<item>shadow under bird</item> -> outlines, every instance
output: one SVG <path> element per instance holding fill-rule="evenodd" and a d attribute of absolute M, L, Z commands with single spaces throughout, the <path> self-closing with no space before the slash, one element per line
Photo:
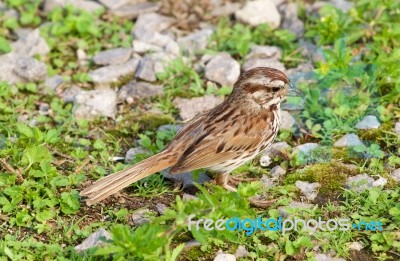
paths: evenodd
<path fill-rule="evenodd" d="M 285 74 L 278 70 L 266 67 L 257 67 L 244 72 L 235 84 L 232 93 L 224 102 L 212 109 L 197 116 L 188 123 L 183 128 L 163 151 L 123 170 L 107 176 L 100 179 L 79 193 L 86 198 L 86 204 L 91 206 L 135 182 L 169 167 L 171 175 L 205 168 L 219 173 L 216 182 L 231 191 L 236 191 L 235 187 L 229 185 L 230 173 L 238 167 L 251 160 L 268 147 L 274 140 L 278 133 L 281 120 L 280 115 L 280 105 L 288 93 L 289 89 L 293 87 Z"/>

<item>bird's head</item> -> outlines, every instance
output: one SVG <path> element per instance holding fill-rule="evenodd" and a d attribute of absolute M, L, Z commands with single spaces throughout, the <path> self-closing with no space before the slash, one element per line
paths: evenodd
<path fill-rule="evenodd" d="M 237 81 L 234 86 L 233 94 L 240 94 L 240 96 L 246 100 L 260 105 L 265 108 L 273 106 L 275 107 L 279 105 L 282 100 L 286 97 L 288 90 L 293 88 L 292 84 L 285 74 L 279 70 L 267 67 L 256 67 L 245 72 L 241 75 Z"/>

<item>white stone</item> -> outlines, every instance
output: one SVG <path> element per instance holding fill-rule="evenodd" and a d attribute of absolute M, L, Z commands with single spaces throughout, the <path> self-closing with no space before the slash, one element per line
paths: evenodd
<path fill-rule="evenodd" d="M 246 71 L 253 68 L 258 67 L 270 67 L 285 72 L 286 70 L 285 65 L 275 58 L 254 58 L 247 60 L 242 67 L 243 71 Z"/>
<path fill-rule="evenodd" d="M 380 127 L 381 125 L 376 116 L 372 115 L 366 115 L 361 121 L 357 123 L 355 127 L 358 129 L 376 129 Z"/>
<path fill-rule="evenodd" d="M 284 176 L 286 174 L 286 170 L 281 167 L 281 166 L 278 165 L 276 166 L 275 167 L 271 169 L 269 174 L 274 178 L 278 178 Z"/>
<path fill-rule="evenodd" d="M 365 189 L 372 187 L 374 180 L 373 178 L 368 175 L 364 173 L 365 174 L 361 174 L 354 176 L 348 178 L 346 183 L 347 187 L 357 192 L 360 192 Z"/>
<path fill-rule="evenodd" d="M 380 176 L 378 179 L 373 182 L 372 186 L 375 187 L 382 187 L 386 185 L 388 181 L 387 179 Z"/>
<path fill-rule="evenodd" d="M 111 238 L 111 234 L 107 231 L 102 228 L 101 228 L 96 231 L 96 232 L 92 234 L 80 244 L 76 246 L 75 245 L 75 250 L 79 252 L 80 252 L 90 249 L 88 248 L 103 246 L 101 245 L 107 244 L 103 241 L 108 240 L 112 239 Z"/>
<path fill-rule="evenodd" d="M 333 258 L 325 254 L 316 254 L 315 259 L 317 261 L 346 261 L 345 259 L 341 258 Z"/>
<path fill-rule="evenodd" d="M 50 49 L 45 39 L 40 36 L 40 32 L 39 29 L 36 29 L 31 32 L 25 35 L 24 35 L 17 41 L 11 44 L 12 48 L 12 52 L 18 55 L 32 57 L 36 55 L 47 55 L 50 51 Z"/>
<path fill-rule="evenodd" d="M 362 244 L 359 242 L 351 242 L 349 245 L 349 249 L 359 251 L 363 249 L 364 248 L 363 244 Z"/>
<path fill-rule="evenodd" d="M 318 189 L 321 185 L 318 183 L 317 182 L 311 183 L 298 180 L 298 181 L 295 182 L 296 187 L 297 187 L 308 200 L 313 200 L 317 197 L 318 193 Z"/>
<path fill-rule="evenodd" d="M 214 259 L 214 261 L 236 261 L 236 257 L 234 255 L 230 254 L 218 254 Z"/>
<path fill-rule="evenodd" d="M 211 109 L 223 102 L 223 98 L 219 96 L 205 95 L 207 96 L 200 97 L 190 98 L 192 99 L 183 98 L 177 97 L 179 98 L 174 99 L 173 103 L 174 103 L 179 112 L 180 117 L 185 121 L 187 121 L 191 119 L 197 115 L 201 113 Z"/>
<path fill-rule="evenodd" d="M 96 54 L 93 58 L 94 63 L 98 65 L 110 65 L 121 64 L 127 62 L 131 57 L 132 53 L 132 49 L 130 48 L 114 48 L 116 49 L 111 49 L 102 51 Z"/>
<path fill-rule="evenodd" d="M 139 59 L 134 58 L 123 64 L 113 65 L 102 67 L 90 72 L 89 75 L 94 83 L 100 85 L 110 84 L 111 83 L 118 82 L 121 78 L 122 77 L 126 76 L 131 75 L 133 76 L 137 68 L 139 63 Z"/>
<path fill-rule="evenodd" d="M 397 122 L 395 125 L 395 126 L 394 130 L 396 134 L 400 135 L 400 122 Z"/>
<path fill-rule="evenodd" d="M 279 27 L 281 20 L 281 16 L 278 11 L 273 1 L 269 0 L 258 0 L 254 1 L 247 1 L 243 8 L 235 12 L 235 18 L 244 23 L 248 24 L 252 26 L 257 26 L 264 23 L 267 23 L 271 29 L 275 29 Z"/>
<path fill-rule="evenodd" d="M 82 91 L 75 96 L 74 105 L 74 113 L 75 117 L 80 118 L 91 119 L 100 116 L 104 116 L 112 118 L 115 118 L 116 108 L 117 96 L 115 91 L 111 89 L 97 89 L 99 90 Z"/>
<path fill-rule="evenodd" d="M 295 124 L 295 120 L 293 116 L 287 111 L 283 110 L 280 111 L 281 115 L 281 122 L 280 129 L 289 129 L 293 128 Z"/>
<path fill-rule="evenodd" d="M 395 181 L 400 182 L 400 168 L 395 170 L 394 170 L 391 175 L 391 176 Z"/>
<path fill-rule="evenodd" d="M 221 53 L 210 60 L 207 64 L 205 68 L 205 76 L 208 80 L 216 82 L 223 86 L 227 86 L 232 87 L 238 79 L 240 75 L 240 67 L 239 63 L 228 54 L 226 53 Z"/>
<path fill-rule="evenodd" d="M 362 141 L 359 138 L 356 134 L 347 134 L 345 135 L 334 143 L 334 146 L 337 147 L 350 147 L 354 146 L 363 145 Z"/>
<path fill-rule="evenodd" d="M 266 167 L 270 165 L 272 162 L 271 157 L 270 157 L 266 155 L 265 155 L 261 157 L 259 161 L 259 162 L 262 167 Z"/>
<path fill-rule="evenodd" d="M 316 143 L 307 143 L 296 146 L 293 150 L 293 151 L 295 154 L 300 152 L 306 155 L 310 154 L 311 152 L 312 151 L 319 147 L 320 146 Z"/>

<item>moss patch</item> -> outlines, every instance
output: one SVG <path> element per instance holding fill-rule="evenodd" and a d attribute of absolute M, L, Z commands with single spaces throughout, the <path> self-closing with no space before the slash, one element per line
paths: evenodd
<path fill-rule="evenodd" d="M 398 146 L 400 142 L 400 140 L 398 136 L 394 134 L 392 134 L 393 132 L 393 126 L 390 124 L 385 124 L 378 128 L 379 129 L 359 130 L 358 133 L 359 137 L 363 140 L 368 141 L 379 144 L 381 148 L 388 150 L 394 150 L 399 147 Z"/>
<path fill-rule="evenodd" d="M 321 184 L 320 192 L 326 194 L 330 194 L 339 190 L 344 184 L 348 176 L 353 176 L 357 174 L 357 171 L 348 168 L 338 163 L 322 163 L 309 166 L 305 167 L 304 169 L 299 170 L 294 173 L 287 176 L 285 180 L 285 184 L 294 184 L 298 180 L 310 182 L 317 182 Z"/>
<path fill-rule="evenodd" d="M 345 147 L 333 147 L 332 150 L 332 158 L 335 160 L 339 160 L 344 163 L 354 163 L 354 162 L 358 163 L 362 163 L 365 159 L 364 159 L 358 155 L 356 155 L 358 154 L 350 149 L 351 148 Z"/>
<path fill-rule="evenodd" d="M 154 130 L 163 125 L 174 123 L 174 121 L 175 121 L 173 117 L 169 115 L 150 113 L 145 113 L 145 114 L 138 116 L 137 122 L 139 122 L 140 126 L 141 127 L 148 130 Z"/>

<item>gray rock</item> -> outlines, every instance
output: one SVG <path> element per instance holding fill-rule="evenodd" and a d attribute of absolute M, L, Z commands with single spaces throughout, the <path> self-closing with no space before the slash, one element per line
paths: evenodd
<path fill-rule="evenodd" d="M 81 88 L 75 85 L 73 85 L 64 90 L 60 95 L 64 102 L 65 103 L 71 103 L 75 101 L 75 97 L 81 92 Z"/>
<path fill-rule="evenodd" d="M 352 7 L 353 9 L 354 3 L 344 0 L 331 0 L 328 2 L 334 6 L 339 9 L 343 11 L 344 12 L 348 12 Z"/>
<path fill-rule="evenodd" d="M 136 148 L 131 148 L 126 152 L 124 160 L 125 164 L 127 164 L 133 161 L 136 157 L 136 155 L 141 154 L 147 154 L 148 152 L 148 151 L 140 147 L 134 147 Z"/>
<path fill-rule="evenodd" d="M 373 178 L 366 174 L 359 174 L 359 175 L 348 177 L 346 184 L 346 185 L 348 188 L 357 192 L 361 192 L 363 190 L 369 188 L 373 186 L 374 179 Z"/>
<path fill-rule="evenodd" d="M 115 91 L 111 89 L 97 89 L 99 90 L 82 91 L 75 96 L 74 105 L 74 116 L 77 118 L 82 118 L 91 119 L 99 116 L 103 116 L 113 118 L 115 117 L 116 109 L 117 96 Z"/>
<path fill-rule="evenodd" d="M 183 202 L 184 201 L 188 201 L 195 200 L 198 198 L 196 196 L 186 193 L 184 193 L 182 197 Z"/>
<path fill-rule="evenodd" d="M 50 51 L 50 49 L 46 41 L 40 36 L 40 32 L 38 28 L 34 30 L 21 37 L 15 42 L 11 44 L 13 52 L 14 53 L 21 56 L 27 56 L 32 57 L 36 55 L 47 55 Z"/>
<path fill-rule="evenodd" d="M 22 57 L 17 55 L 13 53 L 11 53 L 0 56 L 0 81 L 6 81 L 13 84 L 20 82 L 27 82 L 40 81 L 44 80 L 47 75 L 47 70 L 45 64 L 34 59 L 29 57 Z"/>
<path fill-rule="evenodd" d="M 334 143 L 334 146 L 337 147 L 349 147 L 363 145 L 362 141 L 359 138 L 356 134 L 347 134 L 345 135 Z"/>
<path fill-rule="evenodd" d="M 234 255 L 230 254 L 218 254 L 214 259 L 214 261 L 236 261 L 236 257 Z"/>
<path fill-rule="evenodd" d="M 271 29 L 277 29 L 279 26 L 281 21 L 281 17 L 273 1 L 269 0 L 256 0 L 254 1 L 248 1 L 243 8 L 235 12 L 236 19 L 246 24 L 253 26 L 257 26 L 264 23 L 267 23 Z"/>
<path fill-rule="evenodd" d="M 396 134 L 400 135 L 400 121 L 396 123 L 395 126 L 394 130 Z"/>
<path fill-rule="evenodd" d="M 380 176 L 379 177 L 379 178 L 373 182 L 372 186 L 375 187 L 383 187 L 387 184 L 388 180 L 387 179 Z"/>
<path fill-rule="evenodd" d="M 208 42 L 211 35 L 213 34 L 214 30 L 209 28 L 208 28 L 195 32 L 191 33 L 185 36 L 178 39 L 178 43 L 182 50 L 186 51 L 191 54 L 196 54 L 197 52 L 205 50 L 207 47 Z"/>
<path fill-rule="evenodd" d="M 140 3 L 125 5 L 120 7 L 116 9 L 112 9 L 110 12 L 114 15 L 120 17 L 128 19 L 132 19 L 136 18 L 140 15 L 146 13 L 154 12 L 158 11 L 160 7 L 160 3 L 148 2 L 142 2 L 144 3 Z"/>
<path fill-rule="evenodd" d="M 231 15 L 233 14 L 240 9 L 241 5 L 240 3 L 228 2 L 224 2 L 223 5 L 219 5 L 214 7 L 211 11 L 211 15 L 215 17 L 226 16 L 226 17 Z"/>
<path fill-rule="evenodd" d="M 155 68 L 155 61 L 150 56 L 146 56 L 141 60 L 137 71 L 135 76 L 139 79 L 151 82 L 153 82 L 157 80 Z"/>
<path fill-rule="evenodd" d="M 285 154 L 283 152 L 290 147 L 286 142 L 276 142 L 272 144 L 264 151 L 263 155 L 269 156 L 270 158 L 274 158 L 277 156 L 281 156 Z"/>
<path fill-rule="evenodd" d="M 280 6 L 281 13 L 285 15 L 284 16 L 282 24 L 282 28 L 287 29 L 295 33 L 298 38 L 302 37 L 304 34 L 304 24 L 298 17 L 298 7 L 297 3 L 287 3 L 287 4 Z"/>
<path fill-rule="evenodd" d="M 261 182 L 263 186 L 264 187 L 266 188 L 271 187 L 275 185 L 274 180 L 274 179 L 267 177 L 269 176 L 263 175 L 261 179 Z"/>
<path fill-rule="evenodd" d="M 351 242 L 349 245 L 349 249 L 352 250 L 361 251 L 364 247 L 364 245 L 360 242 Z"/>
<path fill-rule="evenodd" d="M 174 99 L 173 103 L 174 103 L 175 107 L 179 110 L 179 114 L 182 119 L 182 120 L 187 121 L 191 119 L 197 115 L 213 108 L 219 104 L 223 102 L 223 98 L 219 96 L 206 95 L 206 96 L 192 98 L 188 99 L 179 97 Z"/>
<path fill-rule="evenodd" d="M 238 258 L 243 258 L 249 256 L 250 254 L 247 250 L 245 246 L 240 245 L 237 249 L 235 253 L 235 257 Z"/>
<path fill-rule="evenodd" d="M 380 127 L 381 125 L 376 116 L 372 115 L 366 115 L 361 121 L 357 123 L 355 127 L 358 129 L 376 129 Z"/>
<path fill-rule="evenodd" d="M 146 43 L 151 45 L 155 45 L 161 47 L 163 51 L 170 54 L 179 55 L 180 51 L 179 45 L 175 41 L 171 35 L 164 34 L 157 32 L 156 32 L 149 30 L 143 30 L 145 31 L 141 31 L 139 35 L 137 35 L 135 39 Z"/>
<path fill-rule="evenodd" d="M 126 5 L 133 4 L 137 3 L 139 1 L 137 0 L 98 0 L 98 2 L 99 2 L 109 9 L 116 9 Z"/>
<path fill-rule="evenodd" d="M 314 205 L 312 204 L 301 202 L 294 201 L 290 202 L 288 206 L 277 207 L 281 217 L 288 217 L 292 214 L 289 214 L 289 209 L 295 209 L 299 210 L 310 209 L 314 207 Z"/>
<path fill-rule="evenodd" d="M 77 252 L 80 252 L 85 251 L 93 247 L 97 247 L 105 245 L 107 240 L 111 240 L 111 234 L 107 231 L 102 228 L 101 228 L 96 231 L 96 232 L 92 234 L 80 244 L 74 247 Z"/>
<path fill-rule="evenodd" d="M 258 67 L 270 67 L 284 72 L 287 70 L 286 69 L 283 63 L 282 63 L 278 60 L 274 58 L 265 58 L 267 59 L 259 58 L 252 58 L 254 59 L 250 59 L 245 62 L 242 67 L 243 71 L 246 71 L 253 68 Z"/>
<path fill-rule="evenodd" d="M 341 258 L 333 258 L 325 254 L 316 254 L 315 256 L 315 260 L 318 261 L 345 261 L 345 259 Z"/>
<path fill-rule="evenodd" d="M 269 174 L 272 178 L 277 179 L 284 176 L 286 174 L 286 170 L 281 167 L 281 166 L 278 165 L 276 166 L 270 170 Z"/>
<path fill-rule="evenodd" d="M 312 151 L 319 147 L 320 146 L 316 143 L 306 143 L 296 146 L 293 150 L 293 151 L 295 154 L 300 152 L 304 154 L 305 155 L 309 155 L 311 152 Z"/>
<path fill-rule="evenodd" d="M 46 79 L 43 85 L 46 87 L 50 88 L 52 91 L 56 91 L 59 86 L 63 83 L 63 77 L 59 75 L 55 75 L 55 76 L 50 77 Z"/>
<path fill-rule="evenodd" d="M 318 183 L 317 182 L 313 183 L 306 182 L 298 180 L 298 181 L 295 182 L 295 185 L 308 200 L 313 200 L 317 197 L 318 191 L 318 189 L 321 185 Z"/>
<path fill-rule="evenodd" d="M 166 205 L 161 203 L 157 203 L 156 206 L 155 205 L 157 211 L 159 215 L 164 215 L 167 208 L 167 206 Z"/>
<path fill-rule="evenodd" d="M 395 170 L 394 170 L 391 175 L 391 176 L 395 181 L 400 182 L 400 168 Z"/>
<path fill-rule="evenodd" d="M 71 4 L 77 8 L 80 9 L 90 12 L 93 12 L 97 10 L 101 9 L 104 7 L 102 5 L 93 1 L 77 0 L 46 0 L 44 3 L 44 8 L 43 8 L 45 12 L 49 12 L 55 8 L 60 7 L 64 7 L 68 4 Z"/>
<path fill-rule="evenodd" d="M 130 48 L 117 48 L 115 49 L 111 49 L 99 52 L 93 58 L 94 63 L 97 65 L 112 65 L 121 64 L 127 62 L 131 57 L 132 53 L 132 49 Z"/>
<path fill-rule="evenodd" d="M 157 32 L 161 32 L 167 29 L 173 24 L 175 20 L 172 18 L 155 13 L 147 13 L 139 15 L 139 16 L 136 21 L 133 29 L 133 33 L 135 37 L 139 39 L 144 32 L 149 31 Z"/>
<path fill-rule="evenodd" d="M 14 62 L 16 63 L 13 69 L 13 73 L 20 77 L 28 82 L 36 82 L 45 80 L 45 79 L 47 75 L 47 70 L 46 65 L 42 62 L 38 61 L 35 59 L 27 57 L 20 57 Z"/>
<path fill-rule="evenodd" d="M 252 59 L 255 58 L 267 59 L 268 58 L 277 59 L 275 60 L 281 59 L 282 55 L 282 51 L 281 48 L 274 46 L 267 46 L 253 45 L 250 50 L 249 54 L 246 56 L 246 60 Z"/>
<path fill-rule="evenodd" d="M 157 80 L 157 76 L 156 75 L 163 72 L 166 65 L 175 58 L 175 57 L 176 56 L 165 53 L 150 53 L 152 54 L 147 54 L 141 61 L 137 70 L 136 75 L 137 78 L 143 80 L 151 82 L 153 82 Z"/>
<path fill-rule="evenodd" d="M 185 248 L 186 250 L 194 247 L 200 247 L 201 245 L 201 243 L 194 239 L 191 240 L 187 242 L 186 243 Z"/>
<path fill-rule="evenodd" d="M 191 172 L 187 172 L 179 174 L 169 174 L 169 169 L 168 169 L 161 171 L 161 174 L 167 179 L 173 182 L 182 183 L 183 188 L 189 188 L 194 186 L 194 182 L 198 183 L 199 184 L 205 184 L 203 183 L 208 182 L 212 179 L 208 176 L 203 172 L 199 173 L 198 177 L 194 177 L 194 174 Z"/>
<path fill-rule="evenodd" d="M 222 53 L 217 55 L 208 62 L 205 68 L 205 77 L 209 80 L 218 83 L 223 86 L 232 86 L 238 79 L 240 75 L 240 67 L 239 63 L 228 54 L 226 53 Z"/>
<path fill-rule="evenodd" d="M 140 209 L 136 211 L 130 216 L 130 220 L 133 226 L 137 227 L 150 222 L 151 221 L 149 217 L 151 215 L 151 211 L 150 210 L 145 208 L 146 209 Z"/>
<path fill-rule="evenodd" d="M 314 81 L 314 67 L 311 62 L 306 62 L 308 63 L 303 63 L 299 65 L 295 68 L 287 69 L 286 73 L 292 84 L 296 86 L 300 83 L 306 82 L 307 83 Z"/>
<path fill-rule="evenodd" d="M 134 75 L 139 63 L 139 59 L 134 58 L 123 64 L 113 65 L 111 65 L 107 66 L 96 69 L 95 70 L 90 72 L 89 75 L 94 83 L 98 85 L 108 85 L 108 84 L 117 82 L 123 77 L 131 75 Z"/>
<path fill-rule="evenodd" d="M 293 128 L 295 124 L 295 120 L 293 116 L 288 112 L 283 110 L 280 111 L 281 117 L 281 124 L 280 129 L 291 129 Z"/>
<path fill-rule="evenodd" d="M 118 95 L 119 100 L 125 101 L 129 103 L 132 102 L 137 99 L 148 98 L 150 98 L 164 94 L 163 93 L 163 87 L 158 85 L 154 85 L 149 83 L 143 82 L 137 82 L 133 81 L 125 85 L 119 90 Z"/>
<path fill-rule="evenodd" d="M 164 49 L 163 48 L 159 46 L 154 44 L 150 44 L 145 42 L 134 39 L 132 43 L 133 51 L 136 53 L 140 54 L 144 54 L 150 52 L 160 52 Z"/>
<path fill-rule="evenodd" d="M 301 54 L 305 57 L 306 57 L 312 60 L 314 63 L 326 61 L 323 55 L 323 52 L 321 48 L 313 44 L 312 42 L 301 39 L 300 42 L 299 40 Z"/>

